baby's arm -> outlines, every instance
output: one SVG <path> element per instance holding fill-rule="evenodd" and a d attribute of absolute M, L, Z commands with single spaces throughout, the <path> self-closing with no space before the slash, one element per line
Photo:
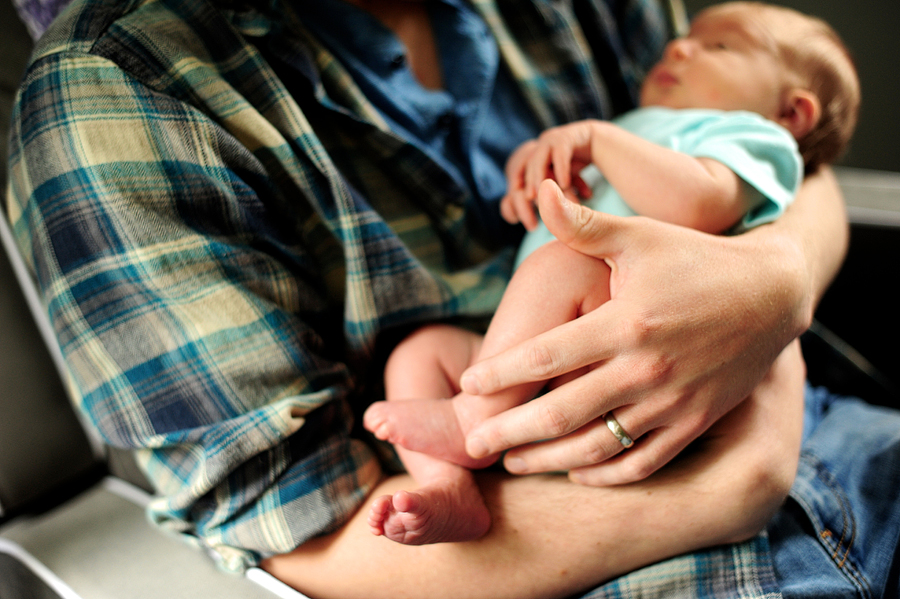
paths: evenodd
<path fill-rule="evenodd" d="M 545 178 L 554 178 L 563 189 L 580 185 L 575 172 L 592 162 L 635 212 L 642 215 L 708 232 L 718 233 L 735 224 L 751 208 L 742 180 L 724 164 L 708 158 L 697 158 L 650 142 L 609 122 L 593 120 L 585 120 L 547 130 L 535 141 L 524 146 L 511 158 L 507 170 L 511 191 L 503 200 L 502 213 L 507 220 L 528 225 L 533 216 L 533 203 L 538 185 Z"/>

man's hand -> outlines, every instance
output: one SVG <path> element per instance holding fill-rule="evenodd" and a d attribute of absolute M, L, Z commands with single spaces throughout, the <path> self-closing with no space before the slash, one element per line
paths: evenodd
<path fill-rule="evenodd" d="M 753 391 L 784 347 L 808 326 L 812 312 L 808 263 L 799 244 L 784 243 L 784 236 L 746 235 L 723 238 L 641 217 L 625 219 L 599 213 L 565 200 L 554 181 L 542 182 L 538 199 L 543 220 L 560 241 L 581 252 L 603 259 L 611 266 L 611 300 L 594 311 L 469 368 L 460 379 L 464 392 L 485 395 L 528 381 L 547 380 L 587 367 L 589 371 L 564 383 L 539 398 L 487 420 L 468 434 L 467 449 L 473 458 L 510 449 L 505 458 L 506 468 L 515 473 L 567 470 L 574 481 L 592 485 L 620 484 L 643 479 L 667 462 Z M 609 431 L 602 416 L 611 412 L 636 443 L 626 450 Z"/>

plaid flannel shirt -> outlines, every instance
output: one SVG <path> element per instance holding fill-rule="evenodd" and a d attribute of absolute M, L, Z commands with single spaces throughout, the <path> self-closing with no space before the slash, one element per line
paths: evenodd
<path fill-rule="evenodd" d="M 217 9 L 204 0 L 77 0 L 41 38 L 18 95 L 13 122 L 7 210 L 17 241 L 35 276 L 69 370 L 74 400 L 108 444 L 135 449 L 141 466 L 160 494 L 149 509 L 153 520 L 211 547 L 226 569 L 240 570 L 268 554 L 285 552 L 344 523 L 383 474 L 374 449 L 352 433 L 353 416 L 377 398 L 384 339 L 415 324 L 436 319 L 489 317 L 508 278 L 509 257 L 466 226 L 465 199 L 446 192 L 446 174 L 415 148 L 390 132 L 341 67 L 284 5 L 275 2 L 266 14 L 237 7 Z M 641 75 L 658 54 L 667 34 L 657 6 L 649 0 L 551 2 L 547 0 L 474 0 L 497 39 L 503 57 L 541 123 L 547 126 L 586 117 L 607 117 L 632 106 Z M 293 76 L 278 78 L 273 62 Z"/>

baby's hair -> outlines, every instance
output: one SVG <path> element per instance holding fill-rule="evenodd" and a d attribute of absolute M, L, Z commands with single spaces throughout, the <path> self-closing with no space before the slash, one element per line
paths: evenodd
<path fill-rule="evenodd" d="M 821 114 L 816 126 L 797 142 L 808 173 L 814 172 L 820 165 L 832 163 L 840 157 L 846 149 L 856 127 L 861 97 L 858 75 L 850 52 L 833 28 L 823 20 L 786 7 L 759 2 L 727 2 L 719 7 L 740 6 L 756 9 L 769 27 L 781 58 L 786 66 L 799 80 L 798 85 L 811 92 L 820 100 Z"/>

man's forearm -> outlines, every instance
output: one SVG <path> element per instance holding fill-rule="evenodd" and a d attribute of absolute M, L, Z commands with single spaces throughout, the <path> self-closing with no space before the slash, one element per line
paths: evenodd
<path fill-rule="evenodd" d="M 849 242 L 849 230 L 844 199 L 833 171 L 829 168 L 823 168 L 816 174 L 807 178 L 797 198 L 795 208 L 786 215 L 788 219 L 785 225 L 801 235 L 800 239 L 806 248 L 805 253 L 810 270 L 812 299 L 817 304 L 837 274 L 844 260 Z"/>
<path fill-rule="evenodd" d="M 771 251 L 776 254 L 773 259 L 760 261 L 767 267 L 776 264 L 786 269 L 794 269 L 782 272 L 786 285 L 795 287 L 794 293 L 799 294 L 795 301 L 794 334 L 799 334 L 808 327 L 819 302 L 840 268 L 846 253 L 849 241 L 849 230 L 843 198 L 832 169 L 825 167 L 805 179 L 795 201 L 778 220 L 766 226 L 757 228 L 741 236 L 747 241 L 759 245 L 762 251 Z M 777 254 L 782 254 L 782 260 L 777 260 Z"/>

